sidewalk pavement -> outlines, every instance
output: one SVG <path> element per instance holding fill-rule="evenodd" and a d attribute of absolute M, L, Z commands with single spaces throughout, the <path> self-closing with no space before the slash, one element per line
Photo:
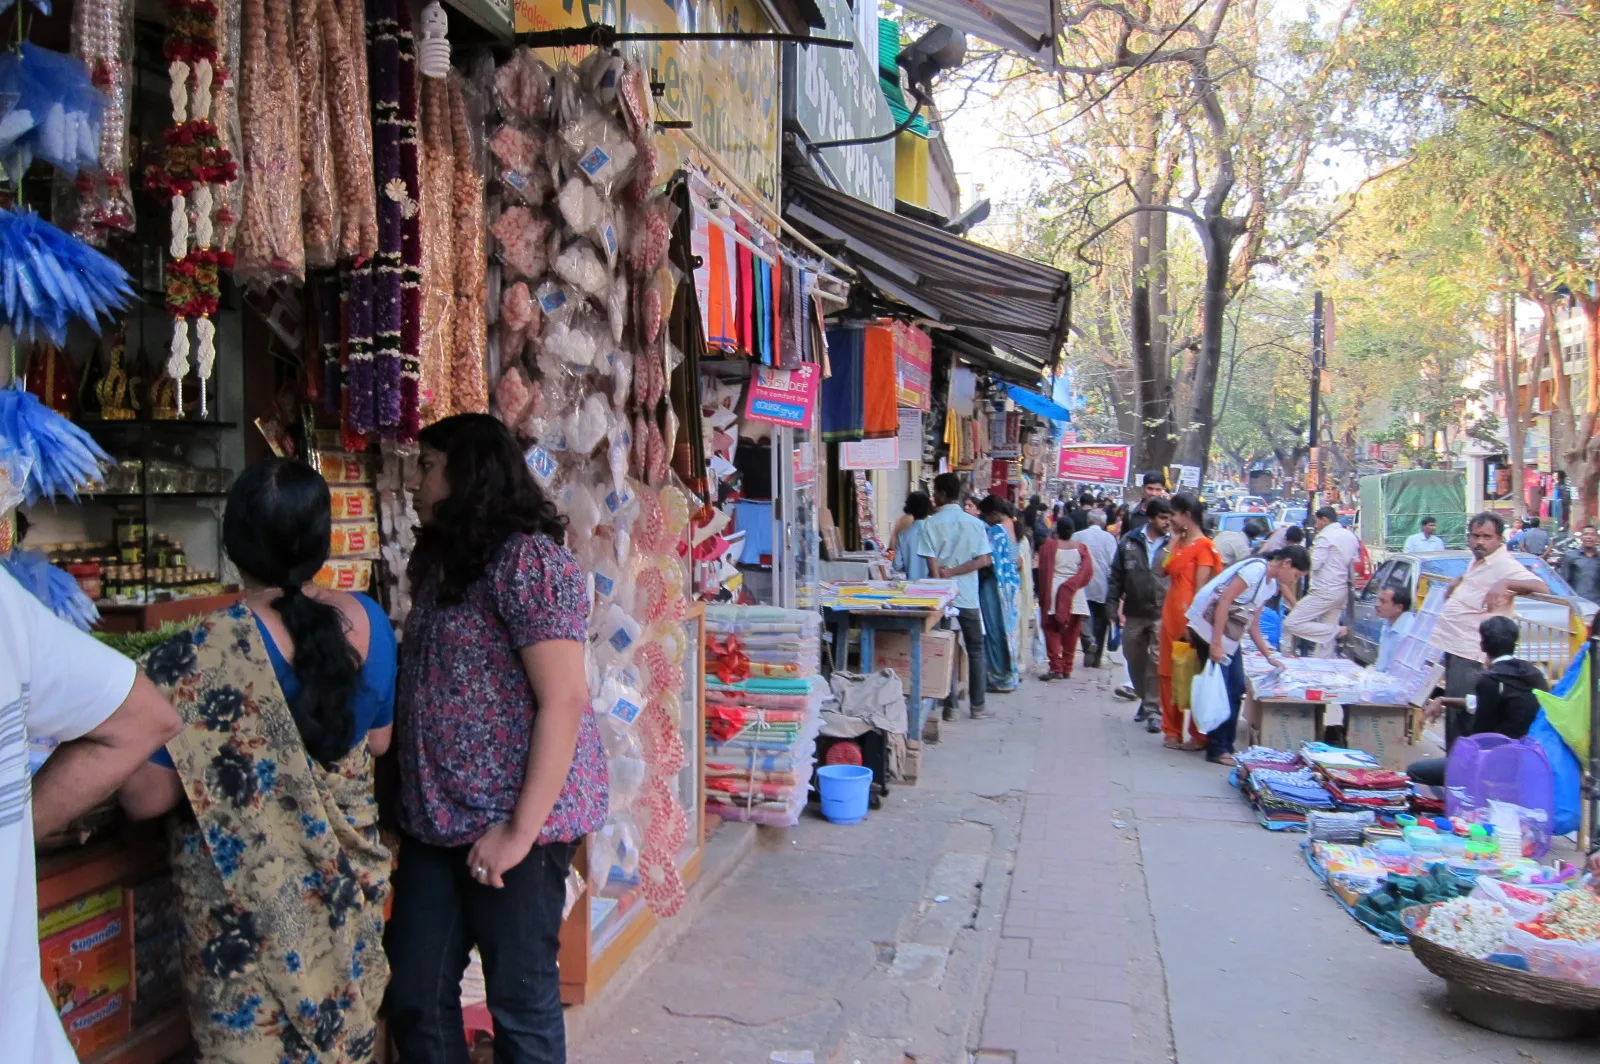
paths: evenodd
<path fill-rule="evenodd" d="M 615 980 L 591 1003 L 568 1013 L 573 1064 L 712 1062 L 716 1064 L 765 1064 L 774 1051 L 811 1051 L 819 1064 L 969 1064 L 994 953 L 1037 737 L 1038 717 L 1021 694 L 992 698 L 993 719 L 944 723 L 942 742 L 924 747 L 919 785 L 896 787 L 861 825 L 832 825 L 809 811 L 795 829 L 761 829 L 753 852 L 714 890 L 677 918 L 691 922 L 652 964 Z"/>
<path fill-rule="evenodd" d="M 1472 1026 L 1448 1011 L 1443 986 L 1407 949 L 1385 946 L 1346 915 L 1303 862 L 1300 834 L 1262 830 L 1221 769 L 1196 754 L 1170 751 L 1131 720 L 1133 705 L 1111 699 L 1111 669 L 1052 686 L 1061 693 L 1041 724 L 1011 892 L 976 1056 L 977 1064 L 1157 1064 L 1231 1064 L 1279 1059 L 1467 1062 L 1475 1064 L 1569 1064 L 1596 1059 L 1596 1041 L 1556 1043 L 1510 1038 Z"/>

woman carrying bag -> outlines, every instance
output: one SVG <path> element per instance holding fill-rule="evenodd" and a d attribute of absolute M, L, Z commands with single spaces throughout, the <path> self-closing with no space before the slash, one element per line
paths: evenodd
<path fill-rule="evenodd" d="M 1310 568 L 1310 557 L 1303 547 L 1289 546 L 1255 558 L 1247 558 L 1229 567 L 1198 591 L 1187 615 L 1189 639 L 1199 657 L 1216 665 L 1222 674 L 1228 705 L 1227 718 L 1207 732 L 1207 761 L 1232 766 L 1234 737 L 1245 689 L 1245 677 L 1240 646 L 1246 632 L 1267 659 L 1281 666 L 1281 660 L 1260 632 L 1259 617 L 1262 606 L 1281 591 L 1291 588 Z M 1196 698 L 1192 711 L 1202 722 L 1206 716 L 1200 695 L 1202 684 L 1215 684 L 1215 674 L 1209 667 L 1196 680 Z"/>

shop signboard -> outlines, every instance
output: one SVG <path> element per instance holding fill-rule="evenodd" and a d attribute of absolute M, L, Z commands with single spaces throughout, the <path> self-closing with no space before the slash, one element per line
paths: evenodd
<path fill-rule="evenodd" d="M 1174 465 L 1172 469 L 1174 480 L 1180 488 L 1198 488 L 1200 483 L 1200 466 Z"/>
<path fill-rule="evenodd" d="M 690 122 L 693 132 L 719 160 L 770 205 L 777 206 L 780 148 L 777 44 L 744 41 L 678 42 L 623 42 L 625 53 L 645 66 L 666 88 L 657 103 L 660 118 Z M 624 32 L 705 32 L 776 33 L 776 28 L 754 0 L 528 0 L 514 0 L 515 28 L 518 33 L 609 24 Z M 496 0 L 473 0 L 491 7 Z"/>
<path fill-rule="evenodd" d="M 818 390 L 819 367 L 812 363 L 803 363 L 791 370 L 760 366 L 754 367 L 745 412 L 745 418 L 797 428 L 809 428 Z"/>
<path fill-rule="evenodd" d="M 1064 444 L 1059 453 L 1058 475 L 1062 480 L 1122 484 L 1126 484 L 1131 458 L 1131 445 L 1085 444 Z"/>
<path fill-rule="evenodd" d="M 840 468 L 848 470 L 868 470 L 893 469 L 901 462 L 898 436 L 845 442 L 840 445 Z"/>
<path fill-rule="evenodd" d="M 855 139 L 889 133 L 896 126 L 879 84 L 875 52 L 869 52 L 860 40 L 851 6 L 846 0 L 818 0 L 826 26 L 816 35 L 855 40 L 853 49 L 784 46 L 784 118 L 791 128 L 798 127 L 809 143 Z M 883 210 L 895 210 L 896 149 L 893 137 L 880 142 L 818 149 L 821 161 L 847 194 Z"/>

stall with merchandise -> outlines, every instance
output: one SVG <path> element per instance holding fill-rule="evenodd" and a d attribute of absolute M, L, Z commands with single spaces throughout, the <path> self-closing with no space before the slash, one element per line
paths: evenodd
<path fill-rule="evenodd" d="M 318 580 L 346 590 L 371 590 L 399 621 L 410 606 L 404 574 L 415 519 L 403 488 L 420 428 L 451 413 L 492 412 L 523 442 L 531 471 L 568 521 L 568 544 L 592 578 L 590 681 L 614 781 L 609 822 L 585 844 L 563 941 L 564 997 L 579 1002 L 605 982 L 658 919 L 674 915 L 697 874 L 705 829 L 703 619 L 689 599 L 692 548 L 706 539 L 705 467 L 692 461 L 700 431 L 699 372 L 683 363 L 695 323 L 692 266 L 672 239 L 694 203 L 719 204 L 717 183 L 678 165 L 680 146 L 665 137 L 645 67 L 608 48 L 550 57 L 489 39 L 478 26 L 402 0 L 349 5 L 312 0 L 59 3 L 52 18 L 26 0 L 11 9 L 25 44 L 7 56 L 17 70 L 66 61 L 96 121 L 97 163 L 56 158 L 13 140 L 4 163 L 22 203 L 0 219 L 14 250 L 45 247 L 83 289 L 62 291 L 53 273 L 28 277 L 49 299 L 6 306 L 23 387 L 0 390 L 0 509 L 74 493 L 86 503 L 78 527 L 51 511 L 32 522 L 32 585 L 62 613 L 126 635 L 118 646 L 135 653 L 226 600 L 219 506 L 235 469 L 268 452 L 309 459 L 333 487 L 334 555 Z M 41 940 L 65 934 L 97 936 L 94 977 L 57 977 L 58 999 L 82 1058 L 121 1063 L 165 1060 L 187 1041 L 174 972 L 176 936 L 159 833 L 128 826 L 109 805 L 40 846 Z M 779 308 L 804 279 L 779 269 L 767 277 L 765 345 L 742 348 L 752 363 L 777 365 L 799 316 Z M 6 270 L 47 269 L 21 253 L 5 256 Z M 37 47 L 58 38 L 82 63 Z M 0 550 L 12 548 L 19 525 L 7 519 Z M 130 130 L 149 158 L 127 158 Z M 35 181 L 47 160 L 63 177 Z"/>

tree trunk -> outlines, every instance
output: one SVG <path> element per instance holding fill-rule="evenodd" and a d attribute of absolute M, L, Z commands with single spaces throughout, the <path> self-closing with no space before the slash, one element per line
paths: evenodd
<path fill-rule="evenodd" d="M 1161 212 L 1141 211 L 1133 216 L 1134 234 L 1130 329 L 1138 388 L 1135 474 L 1151 471 L 1164 471 L 1171 463 L 1173 450 L 1171 394 L 1169 368 L 1155 352 L 1151 294 L 1151 219 Z M 1155 187 L 1155 173 L 1147 167 L 1139 175 L 1134 188 L 1140 203 L 1148 203 Z"/>
<path fill-rule="evenodd" d="M 1566 356 L 1562 348 L 1556 316 L 1559 301 L 1547 297 L 1540 300 L 1545 312 L 1546 327 L 1549 332 L 1549 340 L 1554 379 L 1553 407 L 1550 417 L 1552 468 L 1566 470 L 1572 463 L 1570 452 L 1575 445 L 1571 382 L 1566 371 Z"/>
<path fill-rule="evenodd" d="M 1600 489 L 1600 439 L 1596 432 L 1600 419 L 1600 301 L 1580 291 L 1574 295 L 1585 316 L 1586 327 L 1587 397 L 1585 415 L 1574 439 L 1573 450 L 1575 456 L 1582 456 L 1573 465 L 1576 479 L 1569 470 L 1569 486 L 1575 478 L 1580 497 L 1574 505 L 1575 512 L 1570 527 L 1578 528 L 1595 522 L 1600 513 L 1597 509 L 1597 493 Z"/>
<path fill-rule="evenodd" d="M 1522 416 L 1522 404 L 1519 385 L 1520 371 L 1520 355 L 1515 325 L 1515 297 L 1508 292 L 1502 295 L 1502 305 L 1499 335 L 1505 353 L 1501 363 L 1505 369 L 1504 392 L 1506 396 L 1508 453 L 1512 474 L 1512 486 L 1513 516 L 1520 518 L 1525 514 L 1524 467 L 1524 453 L 1525 435 Z"/>
<path fill-rule="evenodd" d="M 1224 319 L 1228 303 L 1227 288 L 1231 254 L 1236 232 L 1234 223 L 1226 216 L 1216 215 L 1206 219 L 1207 235 L 1201 347 L 1197 359 L 1189 410 L 1184 420 L 1185 431 L 1178 447 L 1178 462 L 1187 465 L 1198 465 L 1201 470 L 1201 480 L 1205 479 L 1214 421 L 1213 408 L 1221 358 Z"/>

